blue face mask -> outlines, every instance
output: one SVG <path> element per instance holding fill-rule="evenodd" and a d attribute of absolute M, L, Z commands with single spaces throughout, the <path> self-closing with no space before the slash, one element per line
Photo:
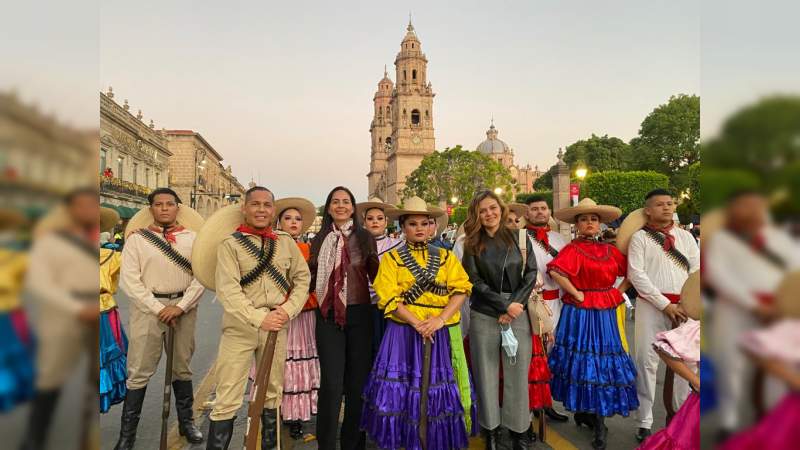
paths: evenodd
<path fill-rule="evenodd" d="M 506 354 L 511 360 L 511 364 L 514 365 L 516 362 L 516 357 L 518 346 L 518 342 L 510 326 L 505 330 L 501 324 L 501 345 L 504 350 Z"/>

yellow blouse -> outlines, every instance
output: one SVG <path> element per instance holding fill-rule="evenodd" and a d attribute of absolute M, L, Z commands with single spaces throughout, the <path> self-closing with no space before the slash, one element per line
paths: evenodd
<path fill-rule="evenodd" d="M 116 292 L 118 287 L 121 262 L 121 253 L 109 249 L 101 248 L 99 260 L 101 264 L 99 268 L 100 274 L 100 311 L 107 311 L 117 306 L 113 296 Z"/>
<path fill-rule="evenodd" d="M 24 283 L 25 272 L 27 268 L 28 260 L 26 256 L 23 252 L 0 248 L 0 312 L 7 312 L 17 309 L 21 306 L 19 300 L 19 295 Z"/>
<path fill-rule="evenodd" d="M 440 248 L 440 267 L 436 276 L 436 283 L 447 286 L 448 294 L 444 296 L 425 291 L 414 304 L 405 304 L 406 308 L 418 318 L 424 320 L 439 315 L 448 303 L 451 296 L 457 294 L 464 294 L 469 295 L 472 287 L 467 274 L 459 261 L 452 252 Z M 387 318 L 391 316 L 394 321 L 403 322 L 400 318 L 392 316 L 398 305 L 404 302 L 401 294 L 413 286 L 415 279 L 409 269 L 404 266 L 397 248 L 385 254 L 381 260 L 378 273 L 373 284 L 374 289 L 379 299 L 378 306 Z M 428 252 L 427 248 L 410 249 L 411 254 L 421 267 L 426 267 Z M 445 324 L 447 325 L 457 324 L 460 320 L 460 311 L 456 312 Z"/>

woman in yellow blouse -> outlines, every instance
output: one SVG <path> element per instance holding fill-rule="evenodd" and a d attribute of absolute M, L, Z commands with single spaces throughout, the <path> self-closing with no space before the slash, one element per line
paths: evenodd
<path fill-rule="evenodd" d="M 111 249 L 101 248 L 99 256 L 100 294 L 100 347 L 99 351 L 100 363 L 100 413 L 106 413 L 112 405 L 122 402 L 125 398 L 127 390 L 126 385 L 126 358 L 128 342 L 121 323 L 116 303 L 113 296 L 117 291 L 121 261 L 121 254 Z M 119 219 L 118 213 L 110 208 L 101 208 L 101 231 L 112 231 Z"/>
<path fill-rule="evenodd" d="M 468 446 L 467 430 L 471 428 L 475 411 L 472 405 L 473 395 L 467 370 L 460 331 L 460 306 L 471 290 L 469 279 L 457 258 L 450 251 L 427 245 L 428 223 L 444 212 L 430 211 L 422 198 L 412 197 L 399 210 L 388 212 L 394 217 L 399 217 L 407 242 L 383 256 L 373 287 L 379 299 L 378 306 L 388 320 L 386 331 L 364 391 L 365 400 L 361 425 L 381 449 L 421 449 L 420 418 L 427 422 L 426 449 L 431 450 L 464 448 Z M 422 372 L 426 341 L 430 352 L 430 371 L 425 412 L 422 403 Z"/>

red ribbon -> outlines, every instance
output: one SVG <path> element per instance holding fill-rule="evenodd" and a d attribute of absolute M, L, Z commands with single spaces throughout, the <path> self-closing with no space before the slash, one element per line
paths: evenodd
<path fill-rule="evenodd" d="M 163 227 L 152 224 L 147 228 L 150 230 L 156 232 L 160 234 L 169 242 L 175 245 L 176 241 L 175 233 L 182 231 L 186 228 L 180 225 L 176 225 L 169 227 Z"/>
<path fill-rule="evenodd" d="M 531 231 L 535 232 L 535 239 L 538 241 L 543 243 L 547 246 L 549 246 L 549 241 L 548 232 L 551 230 L 549 225 L 544 226 L 540 226 L 528 225 L 526 228 Z"/>
<path fill-rule="evenodd" d="M 264 238 L 275 240 L 277 239 L 277 235 L 273 231 L 271 227 L 267 227 L 263 229 L 255 229 L 245 224 L 242 224 L 235 230 L 244 233 L 246 233 Z"/>
<path fill-rule="evenodd" d="M 665 251 L 669 251 L 675 247 L 675 237 L 668 232 L 674 227 L 674 222 L 669 225 L 663 228 L 659 228 L 652 224 L 648 224 L 644 227 L 650 230 L 658 232 L 663 233 L 665 237 L 663 248 Z"/>

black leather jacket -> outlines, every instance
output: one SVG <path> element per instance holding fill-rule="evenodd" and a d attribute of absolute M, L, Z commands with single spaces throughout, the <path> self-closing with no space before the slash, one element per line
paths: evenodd
<path fill-rule="evenodd" d="M 478 256 L 473 255 L 469 249 L 465 249 L 462 263 L 473 286 L 470 298 L 471 310 L 493 317 L 498 317 L 507 312 L 508 307 L 512 301 L 520 303 L 527 308 L 527 301 L 536 282 L 537 266 L 530 239 L 525 239 L 527 247 L 527 259 L 523 275 L 522 256 L 517 245 L 508 246 L 500 237 L 490 237 L 486 236 L 486 249 Z M 501 296 L 501 279 L 507 280 L 502 283 L 511 289 L 511 299 L 506 299 Z"/>

